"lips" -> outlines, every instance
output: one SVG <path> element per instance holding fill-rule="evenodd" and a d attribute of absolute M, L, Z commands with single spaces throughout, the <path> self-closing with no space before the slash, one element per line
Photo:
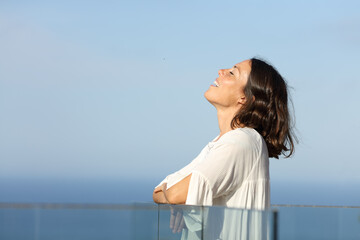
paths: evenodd
<path fill-rule="evenodd" d="M 216 80 L 215 80 L 213 84 L 213 86 L 218 87 L 219 87 L 219 85 Z"/>

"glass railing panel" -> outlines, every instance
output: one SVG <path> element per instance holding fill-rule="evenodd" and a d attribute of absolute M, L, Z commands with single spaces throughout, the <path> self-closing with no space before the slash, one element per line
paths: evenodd
<path fill-rule="evenodd" d="M 360 239 L 360 208 L 315 207 L 276 207 L 279 212 L 278 222 L 279 228 L 279 240 L 292 240 L 315 239 L 322 239 L 326 240 L 337 239 L 344 239 L 351 240 Z"/>
<path fill-rule="evenodd" d="M 38 218 L 38 211 L 33 208 L 20 209 L 14 208 L 7 207 L 9 208 L 0 208 L 0 239 L 14 240 L 23 239 L 38 239 L 39 230 L 38 221 L 35 220 Z"/>
<path fill-rule="evenodd" d="M 159 235 L 158 234 L 159 212 L 159 206 L 156 204 L 146 203 L 140 204 L 142 203 L 137 203 L 133 205 L 132 219 L 131 222 L 132 236 L 131 240 L 157 240 Z"/>
<path fill-rule="evenodd" d="M 178 205 L 159 205 L 159 240 L 174 240 L 187 239 L 192 240 L 203 239 L 202 230 L 202 222 L 203 218 L 202 213 L 202 207 L 198 206 Z"/>
<path fill-rule="evenodd" d="M 159 205 L 159 239 L 180 240 L 190 239 L 188 240 L 213 240 L 222 239 L 245 240 L 272 240 L 274 235 L 273 230 L 273 211 L 265 211 L 247 210 L 222 207 L 207 207 L 176 205 Z"/>
<path fill-rule="evenodd" d="M 360 239 L 360 208 L 354 207 L 322 207 L 276 206 L 270 211 L 260 211 L 221 207 L 208 207 L 181 205 L 159 205 L 150 203 L 144 204 L 110 205 L 54 204 L 0 204 L 0 239 L 14 240 L 23 239 L 51 239 L 55 240 L 60 239 L 111 239 L 133 240 L 148 239 L 153 240 L 202 239 L 206 240 L 223 239 L 245 240 L 250 239 L 282 240 L 313 239 Z"/>
<path fill-rule="evenodd" d="M 39 239 L 120 239 L 130 239 L 131 234 L 128 230 L 130 226 L 129 216 L 130 210 L 120 209 L 122 210 L 116 209 L 40 209 L 38 218 L 39 222 L 38 232 Z"/>
<path fill-rule="evenodd" d="M 63 205 L 59 204 L 31 205 L 20 206 L 19 204 L 5 207 L 0 207 L 0 239 L 14 240 L 23 239 L 35 239 L 33 240 L 48 239 L 56 240 L 59 239 L 85 239 L 89 240 L 94 239 L 125 239 L 123 240 L 132 239 L 132 222 L 131 222 L 133 210 L 132 206 L 122 205 L 73 205 L 69 204 Z"/>
<path fill-rule="evenodd" d="M 339 229 L 339 239 L 351 239 L 349 240 L 356 239 L 360 239 L 360 207 L 356 208 L 344 208 L 338 209 L 339 213 L 339 225 L 338 223 Z"/>
<path fill-rule="evenodd" d="M 273 215 L 272 212 L 264 211 L 250 210 L 221 207 L 204 207 L 203 213 L 204 219 L 204 228 L 203 235 L 204 239 L 223 239 L 246 240 L 271 240 L 273 235 L 272 230 L 273 223 L 272 219 Z"/>

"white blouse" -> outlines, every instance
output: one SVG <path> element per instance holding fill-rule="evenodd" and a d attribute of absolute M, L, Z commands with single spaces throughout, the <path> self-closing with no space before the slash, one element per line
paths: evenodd
<path fill-rule="evenodd" d="M 185 205 L 197 205 L 208 206 L 219 205 L 229 207 L 248 209 L 256 209 L 261 210 L 270 208 L 270 193 L 269 162 L 267 146 L 261 135 L 255 130 L 251 128 L 237 128 L 226 133 L 216 141 L 217 137 L 206 145 L 197 157 L 189 164 L 180 170 L 167 176 L 158 186 L 167 183 L 167 188 L 169 188 L 183 179 L 190 174 L 192 174 L 189 185 L 188 193 Z"/>

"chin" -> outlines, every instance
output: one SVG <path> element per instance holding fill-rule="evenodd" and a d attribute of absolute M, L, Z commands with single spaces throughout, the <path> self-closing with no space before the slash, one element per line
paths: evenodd
<path fill-rule="evenodd" d="M 209 89 L 204 93 L 204 97 L 209 101 L 209 90 L 211 89 Z"/>
<path fill-rule="evenodd" d="M 204 97 L 208 100 L 207 101 L 213 105 L 214 99 L 214 98 L 211 93 L 211 90 L 209 89 L 204 93 Z"/>

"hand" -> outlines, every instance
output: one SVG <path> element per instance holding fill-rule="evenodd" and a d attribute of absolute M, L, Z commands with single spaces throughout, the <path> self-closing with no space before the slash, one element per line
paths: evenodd
<path fill-rule="evenodd" d="M 160 186 L 154 189 L 153 194 L 153 201 L 156 203 L 161 204 L 159 203 L 164 204 L 168 204 L 168 202 L 166 198 L 165 193 L 163 192 L 166 187 L 166 183 L 165 183 Z"/>
<path fill-rule="evenodd" d="M 171 228 L 173 233 L 177 233 L 181 232 L 181 231 L 185 226 L 184 218 L 183 217 L 182 210 L 179 208 L 175 206 L 170 206 L 171 211 L 170 222 L 170 230 Z"/>
<path fill-rule="evenodd" d="M 156 193 L 162 191 L 163 187 L 164 184 L 160 186 L 156 188 L 155 187 L 154 193 Z"/>

